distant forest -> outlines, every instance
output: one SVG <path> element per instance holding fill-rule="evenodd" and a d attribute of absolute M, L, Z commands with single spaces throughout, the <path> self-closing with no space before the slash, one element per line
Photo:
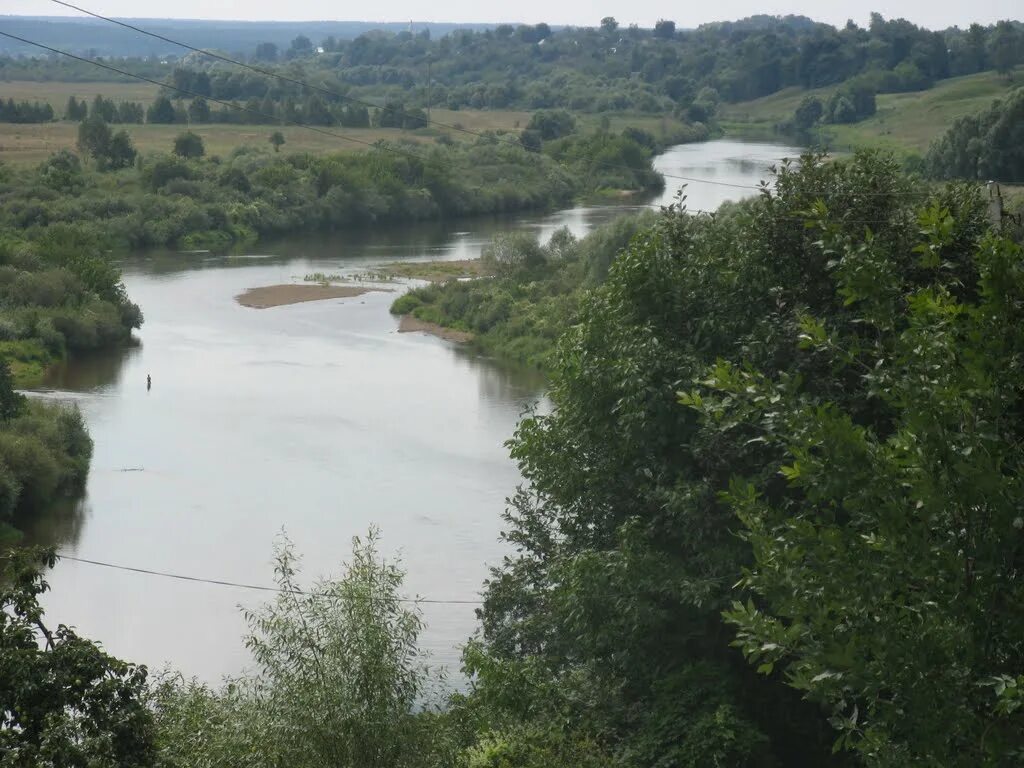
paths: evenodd
<path fill-rule="evenodd" d="M 253 50 L 260 42 L 270 42 L 284 48 L 298 35 L 306 35 L 318 40 L 331 36 L 340 39 L 352 39 L 374 30 L 395 33 L 410 29 L 410 22 L 391 23 L 350 21 L 275 22 L 219 21 L 167 19 L 123 19 L 128 22 L 168 37 L 183 39 L 197 47 L 222 49 L 240 53 Z M 4 30 L 27 39 L 37 41 L 81 55 L 90 53 L 97 56 L 138 57 L 160 57 L 182 54 L 181 48 L 92 18 L 0 16 Z M 457 29 L 481 30 L 495 25 L 411 22 L 414 31 L 428 30 L 432 35 L 440 37 Z M 4 38 L 0 40 L 0 55 L 38 55 L 35 47 Z"/>
<path fill-rule="evenodd" d="M 608 16 L 595 27 L 554 29 L 546 24 L 457 29 L 440 25 L 396 32 L 351 24 L 243 24 L 222 30 L 194 22 L 176 22 L 166 30 L 157 21 L 140 22 L 144 28 L 177 37 L 197 47 L 212 46 L 263 67 L 280 67 L 291 77 L 325 89 L 317 93 L 179 49 L 180 58 L 125 58 L 120 66 L 188 88 L 191 94 L 258 105 L 268 98 L 279 104 L 278 112 L 291 113 L 285 101 L 302 104 L 313 96 L 335 101 L 334 94 L 408 106 L 486 109 L 568 109 L 572 111 L 670 113 L 693 122 L 709 123 L 719 102 L 743 101 L 769 95 L 787 87 L 844 87 L 827 107 L 826 121 L 853 122 L 874 113 L 874 94 L 925 90 L 938 80 L 993 69 L 1008 73 L 1024 61 L 1024 28 L 1018 21 L 933 32 L 903 19 L 887 20 L 875 12 L 866 28 L 850 22 L 840 29 L 799 16 L 759 16 L 680 31 L 672 20 L 660 20 L 653 29 L 625 28 Z M 57 59 L 0 57 L 0 80 L 101 80 L 104 74 L 87 63 Z M 118 56 L 130 57 L 136 46 L 153 44 L 153 39 L 109 24 L 96 29 L 94 21 L 88 38 L 97 52 L 116 36 Z M 81 24 L 21 20 L 26 37 L 59 44 L 60 30 Z M 286 44 L 273 42 L 296 32 Z"/>

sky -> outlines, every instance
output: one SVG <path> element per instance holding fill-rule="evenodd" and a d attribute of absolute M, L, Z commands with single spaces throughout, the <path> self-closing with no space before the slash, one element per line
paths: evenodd
<path fill-rule="evenodd" d="M 372 3 L 340 3 L 335 0 L 295 0 L 285 3 L 275 0 L 177 0 L 173 4 L 151 0 L 73 0 L 79 5 L 105 15 L 123 17 L 268 20 L 425 21 L 450 22 L 521 22 L 596 26 L 603 16 L 614 16 L 623 26 L 633 23 L 649 28 L 660 18 L 672 19 L 682 29 L 713 21 L 734 20 L 756 14 L 799 14 L 839 26 L 849 18 L 866 27 L 870 12 L 879 11 L 885 18 L 905 18 L 924 27 L 939 29 L 955 25 L 964 27 L 975 21 L 985 24 L 1008 18 L 1024 19 L 1024 4 L 1019 0 L 977 0 L 967 3 L 944 0 L 867 0 L 856 5 L 846 0 L 727 0 L 711 2 L 668 3 L 662 0 L 519 0 L 513 3 L 482 4 L 477 0 L 435 0 L 431 4 L 418 0 L 376 0 Z M 0 14 L 45 16 L 66 16 L 72 13 L 45 0 L 2 0 Z"/>

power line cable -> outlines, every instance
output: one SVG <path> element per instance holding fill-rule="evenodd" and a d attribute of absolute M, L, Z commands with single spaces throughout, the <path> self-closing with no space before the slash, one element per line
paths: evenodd
<path fill-rule="evenodd" d="M 371 142 L 293 120 L 279 118 L 245 106 L 200 94 L 191 90 L 176 86 L 90 59 L 0 30 L 0 35 L 60 55 L 122 75 L 198 98 L 202 98 L 228 108 L 260 116 L 274 123 L 281 122 L 328 136 L 363 145 L 376 150 L 384 151 L 421 161 L 430 161 L 425 156 L 380 142 Z M 656 171 L 666 178 L 756 191 L 769 191 L 770 187 L 764 184 L 756 185 L 739 184 L 665 173 Z M 927 192 L 893 192 L 862 192 L 862 196 L 912 197 L 927 196 Z M 887 224 L 889 220 L 849 220 L 844 223 L 864 225 Z M 597 165 L 634 171 L 638 170 L 629 166 L 608 164 L 596 161 Z M 694 213 L 711 215 L 715 212 L 698 209 L 687 209 L 686 213 Z M 807 222 L 808 217 L 781 217 L 788 221 Z M 496 141 L 495 137 L 480 134 L 484 138 Z M 565 170 L 569 170 L 564 164 L 558 163 Z"/>
<path fill-rule="evenodd" d="M 0 35 L 30 45 L 125 76 L 166 88 L 191 96 L 201 98 L 226 107 L 268 119 L 273 123 L 281 122 L 328 136 L 363 145 L 373 149 L 390 152 L 422 161 L 427 161 L 425 157 L 416 153 L 377 142 L 372 142 L 296 121 L 287 119 L 282 119 L 242 105 L 206 96 L 190 90 L 158 81 L 148 77 L 117 68 L 108 64 L 83 57 L 0 30 Z"/>
<path fill-rule="evenodd" d="M 165 36 L 118 19 L 112 18 L 62 0 L 50 0 L 56 4 L 75 10 L 92 17 L 186 49 L 214 59 L 311 90 L 369 108 L 373 108 L 421 121 L 427 124 L 481 138 L 502 142 L 525 149 L 519 138 L 507 139 L 467 128 L 463 126 L 430 119 L 425 120 L 420 116 L 392 106 L 380 106 L 335 90 L 245 62 Z M 728 182 L 661 172 L 662 176 L 676 180 L 734 188 L 760 191 L 762 187 L 757 185 Z M 897 194 L 912 196 L 928 195 L 923 192 L 891 193 L 885 192 L 864 193 L 864 194 L 882 196 Z M 602 166 L 634 170 L 629 165 L 601 163 Z"/>
<path fill-rule="evenodd" d="M 428 159 L 419 154 L 377 142 L 372 142 L 267 113 L 124 70 L 11 34 L 0 31 L 0 35 L 135 79 L 197 98 L 201 98 L 228 108 L 259 116 L 274 123 L 280 122 L 344 140 L 423 161 Z M 95 18 L 115 24 L 213 58 L 313 90 L 320 91 L 364 106 L 378 108 L 414 117 L 429 124 L 464 133 L 482 139 L 525 149 L 518 139 L 507 140 L 500 137 L 433 120 L 425 121 L 421 117 L 389 107 L 380 107 L 329 89 L 229 58 L 99 14 L 60 0 L 51 1 L 79 11 Z M 761 192 L 769 188 L 762 184 L 744 184 L 656 171 L 664 178 L 690 183 L 698 183 L 728 188 Z M 891 192 L 860 192 L 863 196 L 899 197 L 927 197 L 928 192 Z M 600 167 L 637 172 L 632 166 L 601 161 L 593 161 Z M 564 170 L 570 170 L 562 163 L 558 163 Z M 880 221 L 860 223 L 885 223 Z"/>
<path fill-rule="evenodd" d="M 316 597 L 332 596 L 325 593 L 298 589 L 290 590 L 270 586 L 193 576 L 158 570 L 129 566 L 75 556 L 58 552 L 57 556 L 62 559 L 100 567 L 184 581 L 245 589 L 256 591 Z M 396 598 L 397 602 L 415 604 L 464 605 L 482 605 L 484 601 L 477 599 Z M 371 595 L 348 595 L 365 600 L 382 599 Z"/>
<path fill-rule="evenodd" d="M 518 138 L 509 139 L 469 129 L 462 126 L 424 118 L 391 106 L 380 106 L 322 86 L 317 85 L 270 70 L 243 62 L 206 49 L 199 48 L 111 17 L 106 16 L 62 0 L 50 0 L 56 4 L 75 10 L 99 20 L 114 24 L 212 58 L 270 77 L 356 104 L 402 115 L 428 124 L 480 138 L 526 149 Z M 5 33 L 0 33 L 24 43 L 37 46 L 138 79 L 230 107 L 266 117 L 276 122 L 277 117 L 164 83 L 158 82 L 53 48 Z M 663 177 L 686 182 L 699 183 L 745 190 L 762 191 L 766 188 L 762 185 L 727 182 L 710 179 L 659 172 Z M 928 197 L 928 192 L 891 192 L 861 192 L 865 196 L 883 196 Z M 376 148 L 381 148 L 377 144 L 331 132 L 327 134 Z M 634 172 L 638 170 L 626 165 L 595 161 L 602 167 L 622 169 Z M 320 130 L 313 126 L 285 119 L 288 124 L 315 130 Z M 1013 185 L 1020 182 L 997 181 L 1002 184 Z M 402 151 L 384 147 L 393 151 Z"/>
<path fill-rule="evenodd" d="M 270 77 L 369 108 L 379 109 L 450 130 L 460 132 L 477 137 L 490 138 L 498 138 L 457 125 L 433 120 L 425 120 L 421 117 L 393 106 L 381 106 L 368 101 L 356 98 L 329 88 L 311 83 L 261 67 L 237 60 L 210 50 L 199 48 L 114 18 L 108 17 L 62 0 L 51 0 L 57 4 L 75 10 L 102 21 L 108 22 L 212 58 Z M 515 140 L 509 143 L 522 147 L 521 141 Z"/>
<path fill-rule="evenodd" d="M 241 61 L 173 39 L 114 18 L 108 17 L 62 0 L 51 0 L 56 4 L 75 10 L 100 20 L 111 23 L 212 58 L 270 77 L 369 108 L 380 109 L 424 122 L 428 124 L 480 138 L 508 144 L 521 149 L 526 149 L 519 138 L 507 139 L 455 125 L 434 120 L 428 120 L 395 107 L 380 107 L 370 102 L 352 97 L 335 90 L 311 83 Z M 760 185 L 754 185 L 720 181 L 660 172 L 663 177 L 675 180 L 740 189 L 761 190 Z M 597 165 L 607 168 L 635 171 L 631 166 L 600 161 L 595 161 Z M 196 94 L 202 98 L 206 98 L 217 103 L 224 103 L 215 99 Z M 169 85 L 162 85 L 175 90 L 182 90 Z"/>

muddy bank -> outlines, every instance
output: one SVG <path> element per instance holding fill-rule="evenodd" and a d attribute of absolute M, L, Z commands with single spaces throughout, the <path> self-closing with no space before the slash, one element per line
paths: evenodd
<path fill-rule="evenodd" d="M 464 279 L 489 276 L 494 272 L 480 259 L 465 259 L 422 262 L 397 262 L 379 266 L 375 272 L 391 278 L 398 278 L 422 280 L 432 282 L 444 282 L 455 279 Z"/>
<path fill-rule="evenodd" d="M 310 301 L 355 297 L 374 291 L 382 291 L 386 289 L 339 285 L 320 285 L 282 284 L 252 288 L 234 297 L 238 303 L 247 307 L 261 309 Z"/>
<path fill-rule="evenodd" d="M 407 333 L 418 332 L 430 334 L 446 340 L 458 343 L 465 343 L 473 340 L 473 333 L 452 329 L 433 323 L 420 320 L 410 315 L 402 315 L 398 329 L 398 333 Z"/>

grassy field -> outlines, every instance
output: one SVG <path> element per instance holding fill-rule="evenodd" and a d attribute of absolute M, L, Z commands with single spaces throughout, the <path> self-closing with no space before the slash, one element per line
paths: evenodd
<path fill-rule="evenodd" d="M 432 142 L 443 133 L 457 140 L 472 140 L 472 136 L 457 129 L 461 128 L 476 132 L 521 130 L 530 120 L 532 112 L 507 110 L 465 110 L 457 111 L 434 109 L 431 114 L 432 121 L 452 128 L 433 125 L 423 130 L 326 128 L 334 136 L 296 126 L 279 127 L 287 141 L 282 151 L 320 153 L 340 151 L 362 151 L 375 141 L 406 139 L 421 142 Z M 60 148 L 75 148 L 77 123 L 59 121 L 46 124 L 18 124 L 0 123 L 0 161 L 15 165 L 32 165 L 40 162 Z M 43 83 L 10 82 L 0 84 L 0 97 L 7 98 L 50 101 L 61 114 L 69 96 L 90 99 L 98 92 L 116 101 L 127 100 L 151 103 L 156 89 L 145 84 L 97 83 Z M 278 127 L 266 125 L 207 124 L 190 127 L 204 138 L 207 154 L 224 156 L 238 146 L 268 147 L 269 136 Z M 142 152 L 169 151 L 176 136 L 187 128 L 182 125 L 125 125 L 136 147 Z M 671 117 L 635 115 L 611 115 L 609 119 L 611 129 L 617 131 L 628 126 L 638 127 L 659 135 L 680 125 Z M 601 117 L 597 115 L 579 115 L 578 120 L 581 129 L 590 130 L 598 127 Z"/>
<path fill-rule="evenodd" d="M 281 151 L 322 153 L 344 151 L 362 151 L 368 149 L 367 144 L 350 141 L 296 127 L 255 126 L 212 124 L 191 126 L 191 130 L 203 137 L 207 154 L 225 156 L 238 146 L 252 146 L 269 149 L 269 137 L 274 130 L 281 130 L 287 141 Z M 59 122 L 46 124 L 28 125 L 0 124 L 0 160 L 14 165 L 32 165 L 40 162 L 59 149 L 64 148 L 74 149 L 77 137 L 77 123 Z M 114 127 L 124 127 L 131 136 L 136 147 L 140 152 L 170 151 L 175 137 L 187 128 L 182 125 L 126 125 Z M 395 140 L 403 138 L 419 141 L 433 141 L 433 137 L 394 129 L 326 129 L 369 143 L 382 139 Z"/>
<path fill-rule="evenodd" d="M 944 132 L 956 118 L 983 110 L 1014 87 L 1024 85 L 1024 70 L 1019 69 L 1013 82 L 992 72 L 944 80 L 928 91 L 881 95 L 877 97 L 878 110 L 876 115 L 857 124 L 825 127 L 823 138 L 829 149 L 840 151 L 866 146 L 888 149 L 903 155 L 910 153 L 924 154 L 932 141 Z M 773 133 L 775 125 L 790 118 L 803 98 L 810 94 L 826 100 L 834 87 L 812 90 L 791 88 L 757 100 L 724 106 L 722 110 L 723 126 L 729 134 L 761 137 Z"/>
<path fill-rule="evenodd" d="M 44 101 L 50 103 L 58 115 L 62 115 L 70 96 L 91 101 L 98 93 L 115 101 L 135 101 L 147 106 L 156 98 L 157 89 L 154 85 L 143 82 L 128 82 L 124 83 L 106 82 L 56 82 L 2 81 L 0 85 L 0 97 L 4 100 L 12 98 L 16 101 Z"/>

